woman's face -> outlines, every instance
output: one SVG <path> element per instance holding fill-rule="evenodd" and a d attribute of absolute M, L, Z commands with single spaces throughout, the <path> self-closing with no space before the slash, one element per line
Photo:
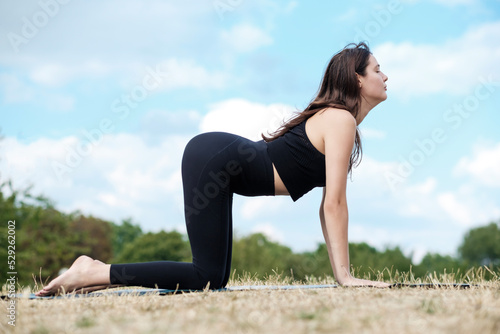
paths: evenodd
<path fill-rule="evenodd" d="M 374 56 L 370 54 L 369 62 L 364 76 L 359 75 L 359 80 L 361 87 L 361 94 L 362 98 L 366 99 L 369 104 L 374 106 L 383 101 L 387 99 L 387 87 L 386 82 L 388 78 L 385 74 L 380 71 L 380 66 Z"/>

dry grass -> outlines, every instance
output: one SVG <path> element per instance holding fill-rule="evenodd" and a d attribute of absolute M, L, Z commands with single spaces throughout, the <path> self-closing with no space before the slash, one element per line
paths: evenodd
<path fill-rule="evenodd" d="M 307 290 L 271 290 L 227 292 L 202 292 L 164 296 L 110 296 L 86 298 L 67 298 L 48 300 L 17 299 L 17 312 L 15 332 L 24 333 L 185 333 L 387 333 L 500 333 L 500 281 L 497 276 L 493 281 L 483 281 L 481 271 L 469 275 L 462 282 L 480 284 L 465 290 L 450 288 L 436 289 L 404 288 L 398 289 L 342 288 Z M 264 283 L 247 277 L 231 281 L 230 285 L 268 284 L 275 285 L 291 283 L 278 277 L 270 277 Z M 448 283 L 452 280 L 449 275 L 432 278 L 432 282 Z M 3 316 L 0 325 L 0 332 L 12 332 Z M 311 280 L 311 284 L 332 284 L 332 279 L 320 280 Z M 6 309 L 7 301 L 1 301 L 2 309 Z M 405 280 L 407 284 L 415 281 Z"/>

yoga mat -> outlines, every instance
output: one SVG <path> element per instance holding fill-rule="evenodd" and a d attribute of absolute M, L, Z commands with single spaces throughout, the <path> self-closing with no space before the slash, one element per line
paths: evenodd
<path fill-rule="evenodd" d="M 430 289 L 441 288 L 452 288 L 467 289 L 473 286 L 477 287 L 477 285 L 464 284 L 450 283 L 432 283 L 412 284 L 400 283 L 396 283 L 392 285 L 391 284 L 390 288 L 402 288 L 406 287 L 411 288 L 426 288 Z"/>
<path fill-rule="evenodd" d="M 117 296 L 132 295 L 136 296 L 153 295 L 169 295 L 179 293 L 202 292 L 205 290 L 187 290 L 155 289 L 148 288 L 144 289 L 129 289 L 107 290 L 93 292 L 82 294 L 78 294 L 72 293 L 64 295 L 54 296 L 37 297 L 35 294 L 16 294 L 14 298 L 41 299 L 77 298 L 79 298 L 106 296 Z M 227 291 L 240 291 L 263 290 L 286 290 L 307 289 L 330 288 L 336 288 L 338 285 L 285 285 L 281 286 L 273 285 L 255 285 L 253 286 L 250 285 L 246 286 L 232 286 L 220 289 L 212 290 L 207 291 L 218 291 L 222 292 Z M 0 299 L 8 299 L 8 295 L 2 295 Z"/>
<path fill-rule="evenodd" d="M 14 298 L 41 299 L 79 298 L 107 296 L 130 296 L 159 295 L 161 296 L 179 293 L 202 292 L 205 290 L 182 290 L 160 289 L 147 289 L 118 289 L 98 291 L 82 294 L 76 294 L 72 293 L 64 295 L 54 296 L 38 297 L 33 294 L 16 294 Z M 310 289 L 337 288 L 339 285 L 331 284 L 325 285 L 258 285 L 236 286 L 231 286 L 224 288 L 210 291 L 218 291 L 222 292 L 227 291 L 241 291 L 264 290 L 289 290 Z M 398 288 L 425 288 L 429 289 L 444 288 L 453 288 L 466 289 L 477 285 L 446 283 L 429 283 L 417 284 L 395 283 L 390 286 L 391 289 Z M 8 295 L 2 295 L 0 299 L 9 299 Z"/>

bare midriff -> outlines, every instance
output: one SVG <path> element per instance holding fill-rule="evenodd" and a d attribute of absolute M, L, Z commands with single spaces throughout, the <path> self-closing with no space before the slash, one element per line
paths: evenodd
<path fill-rule="evenodd" d="M 275 191 L 275 195 L 289 195 L 288 191 L 285 186 L 278 173 L 273 163 L 274 181 Z"/>

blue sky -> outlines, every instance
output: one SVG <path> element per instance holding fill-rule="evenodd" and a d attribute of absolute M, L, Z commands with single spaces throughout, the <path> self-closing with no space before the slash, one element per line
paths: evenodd
<path fill-rule="evenodd" d="M 388 78 L 388 100 L 376 107 L 361 125 L 365 157 L 348 184 L 351 242 L 365 241 L 379 248 L 398 245 L 418 261 L 427 251 L 454 254 L 466 230 L 500 218 L 500 119 L 500 1 L 463 0 L 317 1 L 226 0 L 204 1 L 110 1 L 44 0 L 0 3 L 0 127 L 4 139 L 0 144 L 0 182 L 11 178 L 17 188 L 33 185 L 34 191 L 50 197 L 65 212 L 79 211 L 117 222 L 130 217 L 146 230 L 184 230 L 180 162 L 184 146 L 192 136 L 205 131 L 229 131 L 257 140 L 262 131 L 275 129 L 291 112 L 304 108 L 315 94 L 326 65 L 332 55 L 351 42 L 366 40 Z M 259 231 L 297 251 L 312 250 L 322 238 L 318 215 L 321 190 L 316 189 L 294 204 L 288 197 L 264 198 L 235 197 L 234 224 L 237 236 Z"/>

